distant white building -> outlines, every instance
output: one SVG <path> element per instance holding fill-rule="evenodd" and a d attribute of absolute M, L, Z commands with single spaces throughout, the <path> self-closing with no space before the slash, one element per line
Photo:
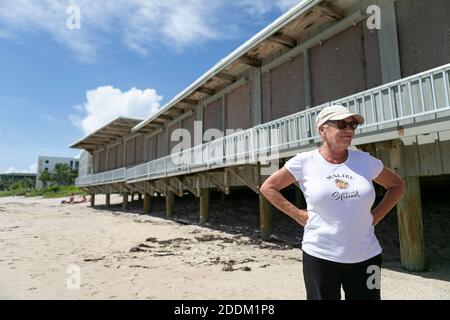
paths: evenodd
<path fill-rule="evenodd" d="M 68 164 L 72 168 L 78 170 L 79 168 L 79 158 L 63 157 L 40 156 L 39 155 L 38 162 L 38 166 L 36 180 L 36 188 L 38 189 L 43 188 L 43 185 L 39 178 L 43 171 L 47 171 L 51 173 L 54 171 L 56 164 Z"/>

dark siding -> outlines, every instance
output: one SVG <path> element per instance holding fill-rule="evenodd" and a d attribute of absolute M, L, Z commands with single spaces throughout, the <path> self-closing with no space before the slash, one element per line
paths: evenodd
<path fill-rule="evenodd" d="M 117 145 L 116 148 L 116 164 L 117 168 L 121 168 L 124 167 L 123 154 L 124 156 L 124 146 L 122 142 L 121 144 Z"/>
<path fill-rule="evenodd" d="M 204 108 L 203 125 L 203 130 L 205 131 L 209 129 L 217 129 L 222 130 L 222 100 L 221 98 L 209 104 Z"/>
<path fill-rule="evenodd" d="M 157 138 L 158 137 L 154 136 L 150 138 L 149 137 L 147 144 L 148 142 L 148 161 L 155 160 L 157 156 Z"/>
<path fill-rule="evenodd" d="M 126 166 L 129 166 L 134 164 L 135 162 L 135 139 L 130 139 L 126 141 Z"/>
<path fill-rule="evenodd" d="M 194 114 L 184 119 L 183 122 L 183 128 L 184 128 L 190 132 L 191 138 L 191 146 L 194 146 L 194 122 L 196 119 L 196 115 Z"/>
<path fill-rule="evenodd" d="M 99 153 L 97 152 L 95 153 L 93 153 L 93 173 L 97 173 L 100 172 L 100 160 Z"/>
<path fill-rule="evenodd" d="M 166 136 L 164 132 L 163 132 L 157 135 L 157 158 L 159 158 L 163 157 L 167 155 L 167 145 L 165 139 Z"/>
<path fill-rule="evenodd" d="M 100 172 L 103 172 L 107 171 L 106 156 L 106 151 L 104 150 L 100 152 L 99 153 L 100 168 Z"/>
<path fill-rule="evenodd" d="M 366 84 L 366 90 L 377 86 L 382 85 L 381 65 L 380 58 L 378 40 L 378 30 L 370 30 L 367 28 L 363 27 L 364 45 L 365 62 L 366 62 L 365 70 Z"/>
<path fill-rule="evenodd" d="M 272 120 L 304 110 L 305 108 L 304 66 L 303 55 L 299 55 L 292 60 L 285 63 L 271 71 L 270 79 L 271 81 L 271 102 L 272 100 L 271 108 Z"/>
<path fill-rule="evenodd" d="M 116 152 L 117 146 L 115 146 L 110 148 L 109 148 L 107 152 L 108 152 L 108 166 L 107 170 L 113 170 L 117 168 L 116 163 Z"/>
<path fill-rule="evenodd" d="M 272 119 L 271 108 L 271 76 L 270 72 L 266 72 L 262 74 L 261 92 L 262 94 L 262 122 L 264 123 L 268 122 Z"/>
<path fill-rule="evenodd" d="M 139 164 L 144 162 L 144 135 L 139 135 L 139 136 L 135 138 L 135 164 Z"/>
<path fill-rule="evenodd" d="M 399 44 L 402 77 L 406 77 L 450 62 L 450 0 L 434 0 L 430 1 L 416 0 L 399 0 L 395 2 L 396 6 L 396 15 Z"/>
<path fill-rule="evenodd" d="M 250 92 L 251 82 L 234 90 L 229 94 L 227 96 L 227 129 L 246 129 L 251 127 L 251 97 Z"/>
<path fill-rule="evenodd" d="M 178 144 L 181 140 L 178 140 L 174 141 L 172 140 L 176 138 L 172 138 L 172 133 L 177 129 L 181 128 L 181 122 L 177 122 L 170 127 L 169 132 L 169 154 L 171 154 L 174 146 Z"/>
<path fill-rule="evenodd" d="M 331 100 L 337 99 L 361 91 L 365 90 L 364 52 L 362 43 L 362 25 L 360 24 L 354 27 L 351 27 L 323 43 L 311 49 L 310 58 L 312 93 L 312 103 L 316 106 Z"/>

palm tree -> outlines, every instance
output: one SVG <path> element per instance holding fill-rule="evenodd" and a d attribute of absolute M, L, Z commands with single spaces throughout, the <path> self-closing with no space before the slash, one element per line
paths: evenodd
<path fill-rule="evenodd" d="M 42 183 L 43 184 L 43 188 L 47 188 L 48 182 L 54 181 L 51 175 L 48 171 L 42 171 L 39 177 L 39 179 Z"/>

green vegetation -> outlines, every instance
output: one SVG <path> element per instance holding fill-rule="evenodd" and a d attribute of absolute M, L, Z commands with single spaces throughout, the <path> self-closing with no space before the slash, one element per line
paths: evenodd
<path fill-rule="evenodd" d="M 30 189 L 34 187 L 35 182 L 35 178 L 30 178 L 23 178 L 22 180 L 18 181 L 15 180 L 15 177 L 11 176 L 10 177 L 6 176 L 7 177 L 2 177 L 0 180 L 0 191 L 14 190 L 23 189 Z"/>
<path fill-rule="evenodd" d="M 83 195 L 86 193 L 79 188 L 74 186 L 73 185 L 78 174 L 77 170 L 73 169 L 68 164 L 56 164 L 54 170 L 51 174 L 47 171 L 42 171 L 39 178 L 42 182 L 44 187 L 43 189 L 33 189 L 33 183 L 26 179 L 12 183 L 12 181 L 7 187 L 7 191 L 0 191 L 0 197 L 15 196 L 27 196 L 25 197 L 41 196 L 45 198 L 52 198 L 67 197 L 71 195 Z M 49 183 L 54 185 L 47 187 Z"/>
<path fill-rule="evenodd" d="M 49 182 L 55 183 L 56 185 L 63 186 L 69 186 L 74 184 L 76 178 L 77 178 L 78 174 L 77 170 L 71 168 L 68 164 L 63 164 L 59 163 L 55 165 L 54 172 L 50 173 L 46 171 L 41 172 L 39 178 L 43 184 L 44 188 L 46 188 Z"/>
<path fill-rule="evenodd" d="M 17 196 L 25 196 L 28 191 L 29 193 L 29 190 L 23 189 L 18 189 L 20 190 L 1 191 L 0 192 L 0 197 Z"/>
<path fill-rule="evenodd" d="M 41 196 L 44 198 L 54 198 L 67 197 L 73 194 L 76 195 L 85 195 L 86 193 L 81 189 L 77 187 L 73 186 L 51 186 L 44 189 L 36 189 L 32 190 L 20 189 L 0 192 L 0 197 L 15 196 L 23 196 L 30 197 Z"/>
<path fill-rule="evenodd" d="M 75 186 L 50 186 L 50 187 L 43 189 L 41 189 L 33 190 L 26 194 L 27 197 L 41 196 L 45 198 L 55 198 L 66 197 L 72 195 L 86 195 L 86 192 L 85 192 L 81 189 Z"/>
<path fill-rule="evenodd" d="M 48 184 L 48 183 L 52 181 L 52 178 L 51 174 L 47 171 L 42 171 L 40 175 L 39 174 L 39 179 L 42 183 L 43 188 L 47 188 Z"/>

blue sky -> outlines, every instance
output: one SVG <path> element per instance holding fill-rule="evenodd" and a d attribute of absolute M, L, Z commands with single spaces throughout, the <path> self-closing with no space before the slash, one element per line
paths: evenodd
<path fill-rule="evenodd" d="M 80 151 L 69 149 L 68 145 L 120 115 L 145 118 L 167 102 L 220 60 L 295 4 L 296 0 L 210 0 L 169 0 L 165 1 L 143 0 L 90 1 L 12 0 L 0 0 L 0 172 L 22 172 L 35 170 L 38 155 L 61 156 L 76 156 Z M 80 29 L 67 29 L 67 20 L 74 16 L 72 9 L 66 10 L 71 5 L 76 5 L 80 14 Z"/>

